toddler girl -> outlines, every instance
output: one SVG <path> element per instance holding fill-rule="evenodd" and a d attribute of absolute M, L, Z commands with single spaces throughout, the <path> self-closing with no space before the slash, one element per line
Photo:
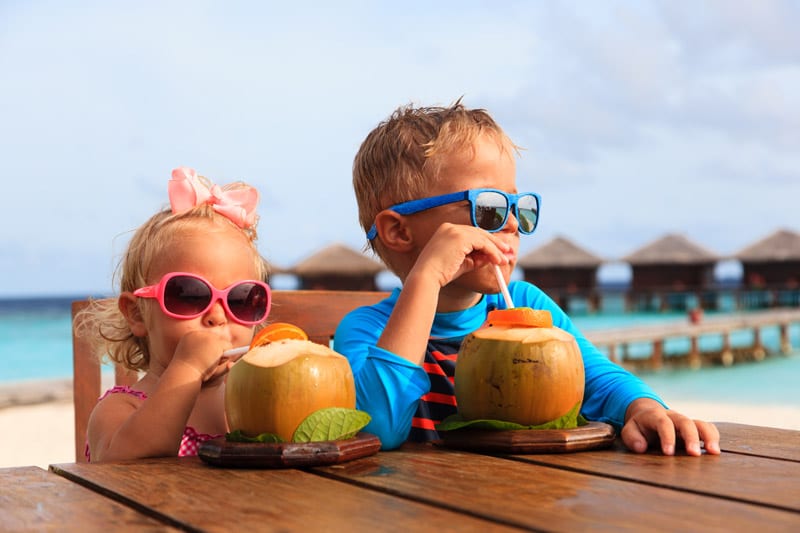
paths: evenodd
<path fill-rule="evenodd" d="M 233 362 L 222 354 L 228 349 L 249 344 L 256 325 L 266 320 L 270 305 L 270 290 L 266 282 L 269 268 L 255 247 L 258 191 L 240 182 L 220 188 L 186 167 L 174 170 L 169 185 L 170 208 L 157 213 L 135 232 L 119 266 L 120 295 L 110 306 L 96 300 L 78 320 L 79 331 L 102 339 L 111 361 L 143 374 L 133 387 L 115 387 L 102 396 L 92 413 L 88 425 L 87 458 L 97 462 L 159 456 L 196 455 L 199 443 L 227 432 L 224 410 L 224 377 Z"/>

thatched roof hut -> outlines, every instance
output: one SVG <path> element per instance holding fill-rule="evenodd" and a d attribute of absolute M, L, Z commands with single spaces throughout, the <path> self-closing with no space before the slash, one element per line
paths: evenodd
<path fill-rule="evenodd" d="M 301 289 L 360 290 L 376 290 L 375 275 L 387 268 L 381 263 L 358 251 L 339 243 L 335 243 L 324 248 L 298 263 L 288 271 L 299 277 Z"/>
<path fill-rule="evenodd" d="M 781 285 L 789 287 L 797 287 L 800 283 L 800 233 L 785 229 L 780 229 L 766 237 L 744 248 L 733 256 L 742 263 L 743 271 L 743 280 L 748 287 L 759 287 L 767 285 Z"/>
<path fill-rule="evenodd" d="M 524 279 L 544 289 L 564 289 L 569 291 L 580 290 L 590 290 L 595 288 L 597 270 L 604 260 L 563 237 L 557 236 L 550 241 L 519 258 L 518 265 L 523 271 Z"/>
<path fill-rule="evenodd" d="M 713 283 L 713 275 L 715 264 L 720 258 L 717 254 L 689 240 L 684 235 L 668 234 L 621 258 L 632 267 L 632 290 L 660 289 L 683 290 L 700 289 Z"/>

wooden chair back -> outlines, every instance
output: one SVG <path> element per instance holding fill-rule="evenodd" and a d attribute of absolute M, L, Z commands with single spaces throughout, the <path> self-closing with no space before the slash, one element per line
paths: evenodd
<path fill-rule="evenodd" d="M 338 324 L 345 314 L 358 307 L 373 304 L 387 297 L 389 293 L 375 291 L 277 290 L 272 292 L 272 306 L 267 323 L 284 322 L 295 324 L 304 330 L 311 340 L 328 346 Z M 75 425 L 75 450 L 77 462 L 85 462 L 84 452 L 86 432 L 90 415 L 101 393 L 101 365 L 88 340 L 77 336 L 73 327 L 73 386 Z M 138 379 L 136 374 L 116 365 L 115 370 L 115 385 L 132 385 Z M 75 315 L 89 304 L 87 300 L 72 302 L 73 324 Z"/>

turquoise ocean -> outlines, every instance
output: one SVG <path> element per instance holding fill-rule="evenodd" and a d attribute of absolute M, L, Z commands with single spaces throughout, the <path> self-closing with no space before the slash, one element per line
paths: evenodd
<path fill-rule="evenodd" d="M 731 367 L 707 367 L 696 370 L 662 370 L 639 375 L 663 397 L 678 398 L 690 401 L 729 403 L 755 405 L 783 405 L 800 409 L 800 395 L 797 384 L 800 379 L 800 323 L 790 327 L 790 339 L 794 350 L 789 356 L 771 355 L 761 362 L 737 364 Z M 68 379 L 72 377 L 70 304 L 72 297 L 0 300 L 0 385 L 32 380 L 55 379 Z M 582 313 L 572 314 L 573 320 L 582 331 L 630 326 L 686 321 L 684 313 L 626 313 L 609 311 L 594 314 Z M 762 338 L 769 351 L 778 351 L 778 328 L 764 328 Z M 732 343 L 745 345 L 751 340 L 746 331 L 732 337 Z M 677 341 L 666 345 L 666 352 L 686 350 L 686 346 Z M 720 341 L 710 338 L 703 341 L 711 345 Z M 642 355 L 646 355 L 647 345 L 638 348 Z"/>

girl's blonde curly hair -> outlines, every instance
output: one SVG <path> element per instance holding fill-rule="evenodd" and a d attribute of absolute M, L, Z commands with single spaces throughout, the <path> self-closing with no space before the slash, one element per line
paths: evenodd
<path fill-rule="evenodd" d="M 136 230 L 115 272 L 120 292 L 130 292 L 147 285 L 150 267 L 156 258 L 168 252 L 168 248 L 177 234 L 204 224 L 216 225 L 229 224 L 243 233 L 252 247 L 254 265 L 259 279 L 268 282 L 269 274 L 269 264 L 259 253 L 255 243 L 257 238 L 256 223 L 247 228 L 241 228 L 208 205 L 204 204 L 180 213 L 174 213 L 168 208 L 154 215 Z M 118 298 L 91 299 L 88 306 L 75 317 L 75 331 L 77 336 L 87 339 L 98 354 L 133 371 L 144 371 L 149 367 L 150 356 L 147 339 L 134 336 L 118 306 Z M 239 184 L 230 184 L 225 189 L 235 187 Z M 146 313 L 146 309 L 142 307 L 142 313 Z"/>

